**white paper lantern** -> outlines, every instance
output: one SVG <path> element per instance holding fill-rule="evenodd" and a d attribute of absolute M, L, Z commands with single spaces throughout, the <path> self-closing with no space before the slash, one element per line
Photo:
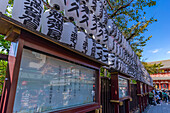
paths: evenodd
<path fill-rule="evenodd" d="M 123 61 L 121 59 L 120 64 L 120 72 L 123 72 L 123 67 L 124 69 L 123 65 Z"/>
<path fill-rule="evenodd" d="M 118 38 L 118 42 L 121 46 L 122 44 L 122 34 L 119 30 Z"/>
<path fill-rule="evenodd" d="M 102 3 L 104 8 L 106 9 L 107 5 L 107 0 L 101 0 Z"/>
<path fill-rule="evenodd" d="M 88 25 L 87 29 L 86 29 L 88 34 L 93 35 L 95 35 L 97 31 L 97 18 L 94 14 L 90 14 L 89 17 Z"/>
<path fill-rule="evenodd" d="M 75 48 L 77 50 L 83 53 L 86 53 L 88 48 L 88 39 L 87 35 L 83 32 L 80 32 L 80 30 L 77 34 L 77 42 Z"/>
<path fill-rule="evenodd" d="M 118 67 L 118 58 L 119 57 L 115 56 L 114 61 L 114 69 L 116 69 L 117 71 Z"/>
<path fill-rule="evenodd" d="M 95 14 L 99 19 L 102 18 L 103 12 L 103 5 L 101 1 L 97 1 L 96 5 L 96 9 Z"/>
<path fill-rule="evenodd" d="M 129 44 L 127 40 L 126 42 L 126 46 L 127 54 L 129 51 Z"/>
<path fill-rule="evenodd" d="M 124 51 L 124 58 L 123 60 L 126 64 L 127 62 L 127 52 L 124 48 L 123 53 Z"/>
<path fill-rule="evenodd" d="M 67 0 L 65 8 L 65 14 L 64 12 L 65 16 L 66 17 L 71 20 L 73 21 L 78 19 L 77 18 L 79 17 L 79 0 Z"/>
<path fill-rule="evenodd" d="M 0 0 L 0 12 L 2 12 L 4 14 L 7 8 L 8 2 L 10 0 Z"/>
<path fill-rule="evenodd" d="M 120 50 L 120 46 L 117 42 L 116 47 L 116 51 L 115 55 L 118 56 L 119 56 Z"/>
<path fill-rule="evenodd" d="M 125 63 L 125 50 L 124 47 L 122 51 L 124 52 L 122 52 L 123 56 L 122 55 L 123 59 L 122 59 Z"/>
<path fill-rule="evenodd" d="M 97 0 L 88 0 L 87 4 L 86 4 L 91 12 L 92 13 L 94 13 L 96 10 L 96 6 Z"/>
<path fill-rule="evenodd" d="M 120 59 L 123 60 L 123 49 L 120 45 Z"/>
<path fill-rule="evenodd" d="M 88 49 L 86 54 L 89 56 L 94 57 L 95 57 L 96 49 L 96 45 L 95 41 L 91 38 L 88 38 Z"/>
<path fill-rule="evenodd" d="M 117 61 L 117 65 L 116 69 L 120 71 L 121 67 L 121 61 L 118 57 Z"/>
<path fill-rule="evenodd" d="M 118 31 L 117 33 L 118 28 L 117 27 L 112 19 L 108 19 L 106 27 L 108 31 L 108 34 L 114 36 L 116 38 Z"/>
<path fill-rule="evenodd" d="M 77 26 L 81 27 L 82 28 L 87 29 L 89 20 L 89 10 L 87 6 L 85 5 L 80 5 L 79 10 L 79 17 L 77 19 Z"/>
<path fill-rule="evenodd" d="M 106 28 L 104 26 L 103 29 L 103 35 L 102 44 L 103 44 L 107 45 L 108 41 L 108 33 Z"/>
<path fill-rule="evenodd" d="M 80 4 L 82 5 L 82 4 L 86 5 L 87 4 L 87 0 L 80 0 Z"/>
<path fill-rule="evenodd" d="M 95 40 L 100 43 L 102 43 L 103 37 L 103 32 L 104 34 L 103 27 L 103 26 L 101 22 L 97 22 L 97 33 L 95 35 Z"/>
<path fill-rule="evenodd" d="M 108 64 L 110 68 L 114 68 L 115 70 L 115 55 L 114 54 L 110 54 L 109 52 L 108 57 Z"/>
<path fill-rule="evenodd" d="M 133 54 L 132 56 L 134 59 L 135 55 L 135 52 L 133 50 Z"/>
<path fill-rule="evenodd" d="M 77 27 L 73 24 L 71 22 L 67 22 L 63 24 L 63 31 L 61 37 L 61 39 L 59 41 L 68 45 L 73 48 L 75 48 L 77 41 Z"/>
<path fill-rule="evenodd" d="M 43 12 L 43 2 L 40 0 L 14 0 L 14 4 L 12 14 L 12 18 L 13 18 L 18 21 L 28 26 L 30 26 L 28 27 L 39 31 L 40 30 L 40 26 Z"/>
<path fill-rule="evenodd" d="M 112 19 L 108 19 L 107 26 L 106 27 L 108 31 L 108 34 L 111 35 L 113 31 L 113 20 Z"/>
<path fill-rule="evenodd" d="M 103 52 L 103 48 L 101 44 L 96 44 L 96 46 L 95 59 L 96 59 L 100 61 L 102 61 Z"/>
<path fill-rule="evenodd" d="M 102 60 L 103 63 L 108 64 L 108 49 L 103 47 Z"/>
<path fill-rule="evenodd" d="M 114 40 L 113 42 L 113 46 L 112 53 L 115 54 L 116 54 L 117 50 L 117 44 Z"/>
<path fill-rule="evenodd" d="M 108 21 L 108 17 L 107 10 L 104 9 L 103 11 L 103 15 L 101 19 L 102 24 L 105 25 L 106 25 Z"/>
<path fill-rule="evenodd" d="M 122 36 L 122 46 L 125 50 L 126 46 L 126 40 L 124 36 Z"/>
<path fill-rule="evenodd" d="M 114 33 L 113 31 L 112 35 L 117 42 L 118 44 L 119 42 L 120 32 L 118 28 L 117 27 L 114 29 Z"/>
<path fill-rule="evenodd" d="M 55 9 L 59 11 L 63 11 L 66 5 L 67 0 L 48 0 L 48 1 L 50 5 L 51 6 L 55 8 Z"/>
<path fill-rule="evenodd" d="M 107 47 L 110 52 L 113 50 L 113 44 L 114 38 L 112 36 L 108 36 Z"/>
<path fill-rule="evenodd" d="M 42 26 L 41 31 L 42 33 L 51 37 L 57 40 L 60 40 L 63 29 L 63 18 L 61 14 L 55 10 L 48 10 L 43 14 L 42 19 Z"/>

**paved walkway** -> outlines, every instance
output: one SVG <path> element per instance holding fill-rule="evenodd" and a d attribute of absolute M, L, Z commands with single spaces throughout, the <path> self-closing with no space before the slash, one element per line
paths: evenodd
<path fill-rule="evenodd" d="M 169 104 L 167 103 L 162 102 L 162 104 L 154 106 L 152 105 L 147 108 L 144 113 L 170 113 L 170 102 Z"/>

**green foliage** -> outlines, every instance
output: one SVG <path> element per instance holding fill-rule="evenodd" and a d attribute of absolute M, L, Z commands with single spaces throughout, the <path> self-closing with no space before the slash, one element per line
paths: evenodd
<path fill-rule="evenodd" d="M 5 78 L 6 74 L 7 64 L 9 62 L 1 60 L 0 61 L 0 96 L 2 93 L 3 85 Z M 1 51 L 0 53 L 2 54 L 6 54 L 6 52 Z"/>
<path fill-rule="evenodd" d="M 7 66 L 7 61 L 0 60 L 0 95 L 1 95 L 3 87 L 3 84 L 5 79 Z"/>
<path fill-rule="evenodd" d="M 10 44 L 12 44 L 8 41 L 4 40 L 4 36 L 2 35 L 0 35 L 0 48 L 2 52 L 4 52 L 8 53 L 8 52 L 10 48 Z"/>
<path fill-rule="evenodd" d="M 163 66 L 162 63 L 155 64 L 157 63 L 154 64 L 150 64 L 145 62 L 142 62 L 142 63 L 147 71 L 148 71 L 149 74 L 153 74 L 162 72 L 163 71 L 159 69 Z"/>
<path fill-rule="evenodd" d="M 111 78 L 111 76 L 110 72 L 102 67 L 100 69 L 100 75 L 101 77 L 106 77 Z M 103 71 L 106 71 L 106 76 L 105 76 L 105 72 Z"/>
<path fill-rule="evenodd" d="M 146 44 L 146 43 L 152 36 L 146 38 L 141 34 L 148 30 L 147 27 L 154 22 L 158 21 L 152 17 L 148 19 L 146 19 L 146 14 L 145 7 L 149 7 L 154 6 L 156 5 L 156 1 L 150 0 L 109 0 L 113 9 L 113 11 L 109 6 L 108 8 L 110 17 L 114 19 L 116 24 L 126 38 L 128 40 L 129 40 L 133 50 L 136 52 L 139 57 L 141 57 L 142 56 L 143 48 Z"/>
<path fill-rule="evenodd" d="M 132 48 L 139 58 L 141 61 L 142 54 L 146 45 L 146 42 L 153 36 L 151 36 L 147 38 L 141 35 L 145 32 L 148 31 L 147 27 L 154 22 L 155 22 L 158 20 L 153 18 L 155 17 L 146 18 L 146 13 L 145 8 L 151 7 L 156 5 L 156 1 L 154 0 L 109 0 L 111 4 L 111 7 L 108 7 L 110 17 L 114 19 L 115 21 L 115 23 L 129 42 Z M 157 73 L 159 68 L 163 66 L 162 64 L 147 64 L 146 62 L 142 62 L 145 67 L 149 73 L 150 74 Z M 113 11 L 112 9 L 113 7 Z"/>
<path fill-rule="evenodd" d="M 0 95 L 1 95 L 3 87 L 3 85 L 5 78 L 6 74 L 7 64 L 9 62 L 1 60 L 0 61 Z M 4 41 L 4 36 L 2 35 L 0 35 L 0 53 L 3 54 L 8 54 L 10 46 L 10 42 L 5 40 Z"/>
<path fill-rule="evenodd" d="M 133 84 L 137 84 L 136 80 L 131 79 L 131 83 Z"/>

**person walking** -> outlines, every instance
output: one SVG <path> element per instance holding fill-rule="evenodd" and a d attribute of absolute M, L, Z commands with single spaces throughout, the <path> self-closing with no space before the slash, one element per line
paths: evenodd
<path fill-rule="evenodd" d="M 152 100 L 153 102 L 154 94 L 152 90 L 150 93 L 149 91 L 149 104 L 152 105 Z"/>
<path fill-rule="evenodd" d="M 162 92 L 160 90 L 159 95 L 159 96 L 162 101 Z"/>
<path fill-rule="evenodd" d="M 155 95 L 156 104 L 160 104 L 160 102 L 161 98 L 159 96 L 157 92 Z"/>
<path fill-rule="evenodd" d="M 162 94 L 163 95 L 163 99 L 166 103 L 167 101 L 168 94 L 165 92 L 165 89 Z"/>

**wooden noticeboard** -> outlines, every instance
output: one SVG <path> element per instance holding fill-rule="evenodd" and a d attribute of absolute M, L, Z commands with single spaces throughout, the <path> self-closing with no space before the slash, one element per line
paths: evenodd
<path fill-rule="evenodd" d="M 4 86 L 3 99 L 1 102 L 1 109 L 0 109 L 2 113 L 7 113 L 18 112 L 23 112 L 29 110 L 35 112 L 50 112 L 73 113 L 76 111 L 83 112 L 87 112 L 94 111 L 100 107 L 100 77 L 99 72 L 101 64 L 85 57 L 75 52 L 56 44 L 51 42 L 31 33 L 21 29 L 21 33 L 18 38 L 13 41 L 11 46 L 9 55 L 8 60 L 8 70 L 7 79 Z M 55 103 L 61 101 L 56 99 L 62 99 L 60 104 L 56 105 Z M 47 108 L 45 104 L 52 104 Z M 21 107 L 25 110 L 19 111 Z M 79 98 L 79 101 L 76 101 L 76 98 Z M 56 97 L 60 94 L 62 96 Z M 55 92 L 59 94 L 57 95 L 55 93 Z M 44 105 L 42 104 L 39 103 L 44 103 Z"/>

